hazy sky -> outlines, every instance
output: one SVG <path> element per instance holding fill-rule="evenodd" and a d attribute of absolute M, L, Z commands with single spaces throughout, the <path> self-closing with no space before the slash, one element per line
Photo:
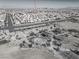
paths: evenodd
<path fill-rule="evenodd" d="M 37 8 L 41 7 L 45 7 L 46 9 L 46 7 L 51 8 L 57 8 L 70 7 L 79 7 L 79 0 L 36 0 L 36 5 Z M 0 0 L 0 8 L 34 8 L 34 2 L 35 0 Z"/>

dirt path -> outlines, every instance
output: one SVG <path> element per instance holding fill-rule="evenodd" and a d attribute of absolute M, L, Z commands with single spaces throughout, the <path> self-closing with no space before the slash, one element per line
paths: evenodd
<path fill-rule="evenodd" d="M 18 49 L 18 47 L 9 47 L 5 44 L 6 45 L 0 45 L 0 59 L 56 59 L 58 58 L 54 57 L 55 56 L 47 51 L 49 50 L 44 49 L 40 49 L 34 48 L 30 49 L 32 48 L 28 49 L 30 48 L 26 49 Z"/>
<path fill-rule="evenodd" d="M 18 50 L 18 48 L 16 47 L 8 47 L 7 44 L 3 44 L 5 45 L 0 45 L 0 59 L 11 59 L 10 54 L 12 52 L 16 50 Z"/>

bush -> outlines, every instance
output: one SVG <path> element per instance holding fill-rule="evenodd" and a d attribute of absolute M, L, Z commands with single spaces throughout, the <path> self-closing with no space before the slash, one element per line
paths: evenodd
<path fill-rule="evenodd" d="M 0 45 L 5 44 L 11 41 L 5 40 L 0 40 Z"/>

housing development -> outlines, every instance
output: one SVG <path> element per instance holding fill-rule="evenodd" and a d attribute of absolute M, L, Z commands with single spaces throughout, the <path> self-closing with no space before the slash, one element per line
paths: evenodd
<path fill-rule="evenodd" d="M 37 9 L 31 8 L 24 9 L 20 8 L 0 8 L 0 59 L 79 59 L 79 8 L 57 8 L 59 9 L 53 8 L 35 8 Z"/>

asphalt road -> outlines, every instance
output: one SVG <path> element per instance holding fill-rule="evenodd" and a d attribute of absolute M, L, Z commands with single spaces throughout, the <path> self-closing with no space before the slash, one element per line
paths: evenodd
<path fill-rule="evenodd" d="M 7 13 L 6 14 L 5 23 L 6 23 L 4 28 L 4 30 L 6 26 L 7 27 L 9 31 L 13 31 L 13 26 L 12 22 L 13 18 L 11 14 Z"/>

